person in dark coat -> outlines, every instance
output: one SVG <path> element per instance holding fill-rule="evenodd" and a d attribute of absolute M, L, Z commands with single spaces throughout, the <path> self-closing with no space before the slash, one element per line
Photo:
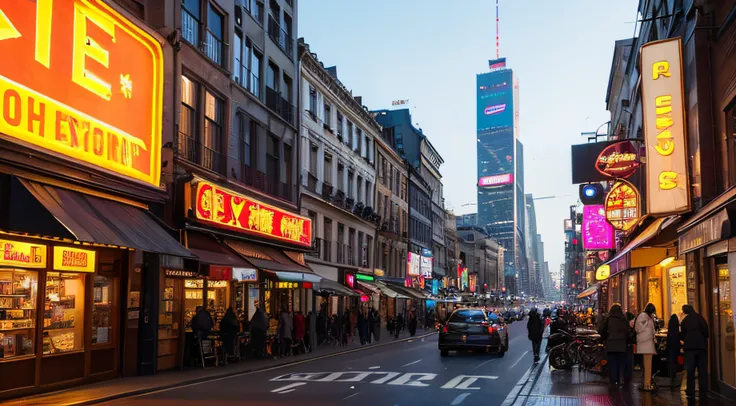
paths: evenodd
<path fill-rule="evenodd" d="M 214 326 L 214 322 L 210 313 L 202 306 L 197 306 L 195 314 L 192 319 L 191 326 L 195 337 L 202 339 L 207 337 L 210 333 Z"/>
<path fill-rule="evenodd" d="M 678 317 L 676 314 L 672 314 L 667 327 L 667 345 L 666 349 L 667 353 L 668 369 L 671 382 L 671 387 L 674 391 L 675 387 L 680 387 L 676 383 L 678 361 L 677 360 L 681 353 L 680 332 L 680 325 Z"/>
<path fill-rule="evenodd" d="M 634 346 L 636 343 L 636 335 L 634 331 L 634 327 L 635 315 L 630 312 L 626 312 L 625 316 L 630 327 L 629 338 L 628 336 L 627 344 L 626 357 L 624 369 L 624 381 L 625 385 L 629 385 L 632 381 L 635 361 Z"/>
<path fill-rule="evenodd" d="M 532 308 L 529 313 L 529 316 L 527 324 L 528 334 L 528 338 L 531 340 L 535 363 L 540 360 L 540 349 L 545 327 L 544 320 L 540 316 L 536 308 Z"/>
<path fill-rule="evenodd" d="M 709 333 L 708 325 L 704 318 L 695 311 L 692 305 L 687 304 L 682 307 L 683 312 L 686 316 L 682 321 L 680 328 L 680 336 L 683 342 L 685 368 L 687 372 L 687 378 L 686 395 L 689 397 L 695 397 L 695 370 L 698 369 L 698 388 L 700 399 L 704 398 L 708 390 L 708 360 L 707 353 Z"/>
<path fill-rule="evenodd" d="M 369 334 L 366 327 L 368 324 L 367 316 L 362 308 L 358 314 L 357 322 L 358 324 L 358 332 L 359 338 L 361 345 L 365 345 L 367 341 L 366 335 Z"/>
<path fill-rule="evenodd" d="M 225 352 L 229 355 L 234 355 L 235 336 L 239 333 L 240 327 L 236 316 L 231 306 L 226 311 L 224 316 L 220 322 L 219 327 L 219 332 Z"/>
<path fill-rule="evenodd" d="M 250 321 L 250 327 L 251 339 L 250 344 L 253 356 L 257 358 L 263 357 L 265 354 L 266 337 L 268 328 L 268 319 L 264 311 L 260 307 L 256 307 L 255 311 Z"/>
<path fill-rule="evenodd" d="M 609 385 L 614 386 L 621 385 L 621 376 L 625 365 L 627 348 L 631 327 L 619 304 L 614 304 L 611 308 L 609 314 L 603 321 L 599 327 L 598 330 L 605 343 L 609 365 Z"/>
<path fill-rule="evenodd" d="M 408 328 L 409 332 L 412 337 L 416 334 L 417 326 L 418 322 L 416 309 L 417 308 L 413 307 L 412 308 L 408 313 Z"/>

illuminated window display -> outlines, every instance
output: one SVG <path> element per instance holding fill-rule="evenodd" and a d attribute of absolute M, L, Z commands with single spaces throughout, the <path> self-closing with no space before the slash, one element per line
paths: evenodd
<path fill-rule="evenodd" d="M 220 280 L 207 280 L 207 309 L 211 314 L 216 326 L 219 326 L 219 322 L 224 316 L 225 312 L 230 305 L 230 298 L 229 285 L 228 281 Z"/>
<path fill-rule="evenodd" d="M 34 271 L 28 271 L 20 269 L 0 270 L 0 358 L 8 358 L 34 354 L 37 291 L 38 273 Z"/>
<path fill-rule="evenodd" d="M 113 278 L 98 275 L 94 275 L 93 305 L 92 312 L 92 344 L 103 344 L 112 342 L 113 332 L 113 301 L 114 287 Z"/>
<path fill-rule="evenodd" d="M 680 319 L 684 318 L 684 314 L 682 312 L 682 306 L 687 303 L 686 266 L 676 266 L 668 269 L 669 283 L 669 291 L 670 309 L 673 314 L 677 314 Z"/>
<path fill-rule="evenodd" d="M 196 311 L 196 306 L 202 306 L 204 302 L 204 279 L 186 279 L 184 282 L 184 324 L 186 331 L 191 331 L 191 321 Z"/>
<path fill-rule="evenodd" d="M 84 348 L 85 274 L 73 273 L 47 272 L 44 313 L 43 354 L 50 354 L 80 350 Z"/>

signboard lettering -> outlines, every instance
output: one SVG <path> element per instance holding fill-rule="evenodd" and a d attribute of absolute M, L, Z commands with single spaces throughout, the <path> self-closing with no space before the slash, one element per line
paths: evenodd
<path fill-rule="evenodd" d="M 233 279 L 237 281 L 244 282 L 258 282 L 258 272 L 256 269 L 244 268 L 233 268 Z"/>
<path fill-rule="evenodd" d="M 120 176 L 155 186 L 160 187 L 163 74 L 163 50 L 159 42 L 101 0 L 33 1 L 5 0 L 0 7 L 0 53 L 13 58 L 13 62 L 0 65 L 0 131 L 17 141 Z"/>
<path fill-rule="evenodd" d="M 623 231 L 627 231 L 636 225 L 640 217 L 639 206 L 639 194 L 635 187 L 627 182 L 623 181 L 618 181 L 611 189 L 606 197 L 605 204 L 605 212 L 606 218 L 614 228 Z"/>
<path fill-rule="evenodd" d="M 478 182 L 478 187 L 491 187 L 512 184 L 513 182 L 513 173 L 509 173 L 505 174 L 488 176 L 481 177 Z"/>
<path fill-rule="evenodd" d="M 613 227 L 606 219 L 606 213 L 603 205 L 589 205 L 584 206 L 583 215 L 582 231 L 583 247 L 586 250 L 605 250 L 615 248 L 615 236 Z"/>
<path fill-rule="evenodd" d="M 2 257 L 0 260 L 0 265 L 11 266 L 16 266 L 26 268 L 42 268 L 46 267 L 46 246 L 44 245 L 5 240 L 0 240 L 0 246 L 2 249 Z"/>
<path fill-rule="evenodd" d="M 309 247 L 312 243 L 312 233 L 311 220 L 250 198 L 208 182 L 199 180 L 194 188 L 195 204 L 195 215 L 198 220 L 212 224 L 219 227 L 289 242 L 295 244 Z"/>
<path fill-rule="evenodd" d="M 596 169 L 602 174 L 612 178 L 619 178 L 624 179 L 634 174 L 639 166 L 639 162 L 638 149 L 632 141 L 623 141 L 608 146 L 600 153 L 596 161 Z"/>
<path fill-rule="evenodd" d="M 682 62 L 681 57 L 681 38 L 675 38 L 646 44 L 641 47 L 642 79 L 642 105 L 647 157 L 647 203 L 648 213 L 652 215 L 664 215 L 690 211 L 689 183 L 686 144 Z"/>
<path fill-rule="evenodd" d="M 730 225 L 730 221 L 726 210 L 722 210 L 709 218 L 699 223 L 679 237 L 678 242 L 678 250 L 680 255 L 694 250 L 718 241 L 722 239 L 722 229 L 724 225 Z"/>
<path fill-rule="evenodd" d="M 178 269 L 165 269 L 165 275 L 171 277 L 195 278 L 199 276 L 198 272 Z"/>
<path fill-rule="evenodd" d="M 95 272 L 96 258 L 96 252 L 94 251 L 69 247 L 55 246 L 53 247 L 54 255 L 54 270 L 63 271 L 86 272 L 90 273 Z"/>

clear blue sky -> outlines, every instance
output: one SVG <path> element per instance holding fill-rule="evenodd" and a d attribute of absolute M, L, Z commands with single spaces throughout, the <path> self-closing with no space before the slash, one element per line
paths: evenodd
<path fill-rule="evenodd" d="M 372 110 L 390 107 L 391 100 L 410 98 L 413 117 L 445 160 L 442 169 L 446 207 L 460 214 L 475 211 L 475 207 L 462 205 L 476 202 L 476 149 L 475 74 L 486 72 L 488 59 L 495 58 L 495 0 L 300 0 L 298 36 L 303 37 L 325 66 L 336 65 L 339 79 Z M 564 261 L 563 219 L 569 212 L 569 206 L 577 202 L 577 187 L 570 184 L 570 145 L 585 142 L 579 133 L 592 131 L 610 119 L 604 103 L 615 40 L 632 37 L 638 0 L 500 0 L 500 52 L 520 79 L 520 139 L 524 145 L 526 193 L 559 198 L 536 201 L 538 229 L 545 243 L 545 257 L 553 271 Z"/>

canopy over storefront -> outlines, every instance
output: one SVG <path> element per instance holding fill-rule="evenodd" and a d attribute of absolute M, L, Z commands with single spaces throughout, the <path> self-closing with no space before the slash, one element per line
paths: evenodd
<path fill-rule="evenodd" d="M 319 282 L 323 279 L 319 275 L 315 274 L 313 270 L 294 261 L 286 254 L 280 250 L 263 244 L 251 243 L 231 239 L 227 239 L 223 242 L 230 248 L 256 267 L 264 272 L 275 276 L 280 280 L 284 281 L 305 282 Z"/>
<path fill-rule="evenodd" d="M 597 292 L 598 288 L 598 284 L 596 283 L 584 290 L 579 294 L 578 294 L 576 298 L 579 299 L 587 298 L 587 297 L 591 296 Z"/>
<path fill-rule="evenodd" d="M 339 296 L 350 296 L 354 297 L 359 296 L 361 294 L 355 291 L 336 282 L 332 281 L 328 279 L 321 279 L 319 282 L 314 284 L 313 288 L 315 291 L 327 293 L 332 294 Z"/>

